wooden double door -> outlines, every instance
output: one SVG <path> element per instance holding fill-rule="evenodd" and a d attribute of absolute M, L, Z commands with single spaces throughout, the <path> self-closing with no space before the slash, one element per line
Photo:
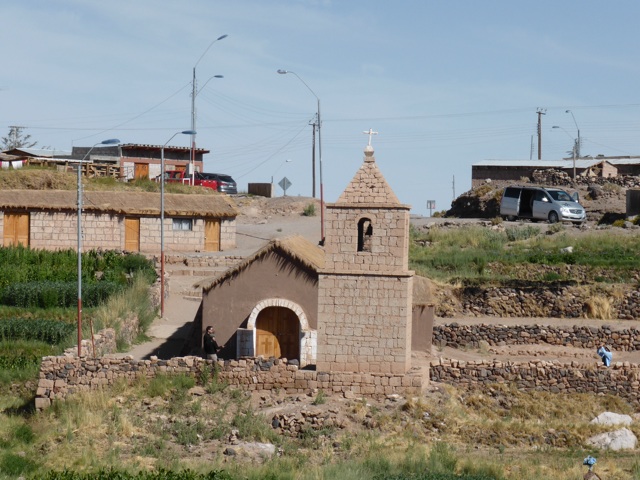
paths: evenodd
<path fill-rule="evenodd" d="M 29 213 L 4 213 L 3 244 L 5 246 L 12 246 L 21 245 L 25 247 L 29 247 L 30 230 Z"/>
<path fill-rule="evenodd" d="M 292 310 L 282 307 L 267 307 L 260 312 L 256 320 L 256 356 L 295 359 L 300 359 L 300 323 L 298 317 Z"/>

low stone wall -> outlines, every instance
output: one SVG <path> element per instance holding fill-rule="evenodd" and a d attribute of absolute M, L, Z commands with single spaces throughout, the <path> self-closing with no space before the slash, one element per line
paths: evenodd
<path fill-rule="evenodd" d="M 81 343 L 81 356 L 91 355 L 93 357 L 99 357 L 117 352 L 116 333 L 113 328 L 107 328 L 95 334 L 93 338 L 83 339 Z M 64 351 L 64 356 L 69 357 L 77 357 L 78 349 L 76 344 L 75 346 L 68 348 Z"/>
<path fill-rule="evenodd" d="M 271 359 L 267 361 L 259 359 L 218 361 L 216 365 L 219 370 L 218 379 L 231 385 L 249 390 L 263 390 L 282 389 L 289 393 L 310 393 L 319 389 L 327 392 L 351 395 L 382 396 L 392 394 L 415 395 L 421 393 L 422 379 L 420 372 L 409 374 L 337 373 L 300 370 L 297 365 L 290 364 L 285 360 Z M 109 386 L 120 380 L 132 381 L 142 378 L 152 378 L 158 374 L 175 375 L 181 374 L 199 377 L 205 369 L 213 367 L 213 362 L 196 357 L 183 357 L 166 360 L 135 360 L 130 357 L 121 358 L 109 357 L 96 358 L 62 356 L 43 358 L 35 402 L 36 409 L 48 408 L 55 399 L 63 399 L 75 393 L 94 390 Z"/>
<path fill-rule="evenodd" d="M 456 299 L 450 298 L 436 303 L 436 317 L 451 317 L 457 314 L 472 316 L 519 317 L 583 318 L 589 315 L 588 302 L 593 300 L 594 296 L 588 289 L 578 286 L 541 286 L 515 288 L 509 287 L 464 287 L 455 292 Z M 604 289 L 600 296 L 608 302 L 610 318 L 631 319 L 640 318 L 640 291 L 620 286 L 621 294 L 608 294 Z"/>
<path fill-rule="evenodd" d="M 575 326 L 567 328 L 543 325 L 513 325 L 509 326 L 491 324 L 463 325 L 456 323 L 434 326 L 433 344 L 440 347 L 465 348 L 471 347 L 478 348 L 481 341 L 485 341 L 491 346 L 547 344 L 551 345 L 570 346 L 576 348 L 593 349 L 601 344 L 605 344 L 615 351 L 633 351 L 640 350 L 640 332 L 637 328 L 615 329 L 606 325 L 597 327 L 583 326 Z"/>
<path fill-rule="evenodd" d="M 431 362 L 430 369 L 430 380 L 437 382 L 441 382 L 463 386 L 484 388 L 497 383 L 507 383 L 515 385 L 520 391 L 546 391 L 554 393 L 578 393 L 611 394 L 624 398 L 635 406 L 640 408 L 640 366 L 616 361 L 610 368 L 578 364 L 574 362 L 569 365 L 560 365 L 549 361 L 515 362 L 483 361 L 472 362 L 452 361 Z"/>

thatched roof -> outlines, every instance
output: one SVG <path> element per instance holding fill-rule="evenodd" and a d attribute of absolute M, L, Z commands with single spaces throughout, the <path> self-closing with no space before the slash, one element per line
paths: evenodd
<path fill-rule="evenodd" d="M 325 254 L 324 250 L 310 242 L 300 235 L 291 235 L 291 236 L 275 239 L 234 267 L 223 273 L 219 276 L 203 280 L 195 285 L 196 288 L 202 288 L 207 291 L 229 278 L 238 274 L 252 264 L 255 260 L 264 256 L 272 252 L 278 252 L 299 262 L 311 271 L 316 272 L 324 267 L 324 262 Z"/>
<path fill-rule="evenodd" d="M 110 191 L 83 191 L 83 211 L 88 212 L 101 212 L 119 214 L 159 216 L 160 212 L 161 197 L 159 193 Z M 77 192 L 73 191 L 53 190 L 0 190 L 0 209 L 11 209 L 47 211 L 66 211 L 77 210 Z M 209 195 L 165 194 L 165 216 L 180 216 L 230 218 L 236 217 L 238 213 L 232 200 L 227 195 Z"/>

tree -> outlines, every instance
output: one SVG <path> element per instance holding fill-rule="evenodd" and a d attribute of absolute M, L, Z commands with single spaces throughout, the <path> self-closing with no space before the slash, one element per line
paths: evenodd
<path fill-rule="evenodd" d="M 10 150 L 16 148 L 28 148 L 33 147 L 38 143 L 34 141 L 30 141 L 31 135 L 22 133 L 25 127 L 17 126 L 10 126 L 8 135 L 6 137 L 2 137 L 1 142 L 2 150 Z"/>

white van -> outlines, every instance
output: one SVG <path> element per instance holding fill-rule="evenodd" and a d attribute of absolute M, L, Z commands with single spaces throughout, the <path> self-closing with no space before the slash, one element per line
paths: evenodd
<path fill-rule="evenodd" d="M 580 224 L 586 221 L 586 211 L 578 202 L 578 194 L 576 193 L 572 196 L 562 189 L 538 187 L 509 186 L 505 188 L 500 207 L 500 215 L 504 218 L 512 221 L 519 218 L 528 219 L 533 221 L 548 220 L 550 224 L 560 221 L 569 221 Z"/>

